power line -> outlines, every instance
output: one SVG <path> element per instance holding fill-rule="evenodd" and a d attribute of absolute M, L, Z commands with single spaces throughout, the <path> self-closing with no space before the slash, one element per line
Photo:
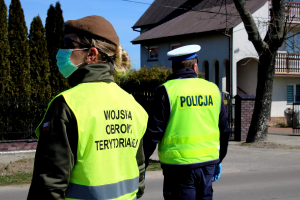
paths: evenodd
<path fill-rule="evenodd" d="M 206 10 L 199 10 L 191 9 L 176 7 L 172 6 L 168 6 L 162 5 L 151 3 L 142 2 L 133 0 L 120 0 L 123 1 L 135 3 L 150 5 L 156 6 L 159 7 L 171 8 L 183 10 L 192 11 L 201 12 L 213 14 L 217 14 L 226 15 L 226 14 L 226 13 L 215 12 Z M 238 15 L 232 14 L 227 14 L 227 15 L 235 16 L 237 17 L 241 17 Z M 180 2 L 171 1 L 174 3 L 178 3 Z M 190 6 L 188 6 L 192 8 L 194 7 Z M 185 6 L 189 7 L 186 5 L 185 5 Z"/>
<path fill-rule="evenodd" d="M 240 19 L 240 15 L 234 14 L 223 13 L 219 12 L 215 12 L 207 10 L 200 10 L 192 9 L 195 7 L 184 4 L 181 4 L 187 7 L 190 7 L 191 9 L 177 7 L 171 6 L 162 5 L 151 3 L 142 2 L 134 0 L 120 0 L 123 1 L 134 3 L 149 5 L 151 6 L 151 5 L 159 7 L 171 8 L 175 9 L 191 11 L 207 13 L 213 14 L 217 14 L 226 16 L 230 16 L 239 17 Z M 254 18 L 257 18 L 269 20 L 269 18 L 255 17 L 251 16 Z M 168 0 L 170 2 L 177 3 L 181 3 L 179 2 Z"/>

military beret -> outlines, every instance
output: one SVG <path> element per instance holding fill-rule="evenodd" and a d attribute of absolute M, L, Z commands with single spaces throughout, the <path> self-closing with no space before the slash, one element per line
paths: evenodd
<path fill-rule="evenodd" d="M 95 39 L 99 38 L 103 38 L 109 41 L 118 46 L 119 46 L 119 38 L 116 32 L 111 23 L 104 18 L 100 16 L 92 15 L 94 16 L 89 16 L 75 20 L 69 20 L 65 22 L 63 29 L 65 34 L 72 33 L 74 33 L 88 37 L 91 37 Z"/>

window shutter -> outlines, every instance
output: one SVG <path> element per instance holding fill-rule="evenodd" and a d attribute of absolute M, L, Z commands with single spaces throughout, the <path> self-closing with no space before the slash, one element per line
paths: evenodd
<path fill-rule="evenodd" d="M 295 100 L 297 103 L 300 102 L 300 85 L 296 85 L 296 89 Z"/>
<path fill-rule="evenodd" d="M 287 85 L 287 103 L 293 103 L 294 97 L 293 99 L 294 95 L 294 86 L 292 85 Z"/>

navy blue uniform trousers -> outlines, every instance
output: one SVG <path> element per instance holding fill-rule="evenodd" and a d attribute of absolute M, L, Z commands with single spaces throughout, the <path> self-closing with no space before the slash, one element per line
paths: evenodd
<path fill-rule="evenodd" d="M 202 167 L 188 169 L 169 169 L 172 167 L 168 167 L 168 169 L 163 169 L 164 181 L 163 195 L 165 200 L 213 200 L 212 177 L 214 173 L 215 165 L 210 165 Z"/>

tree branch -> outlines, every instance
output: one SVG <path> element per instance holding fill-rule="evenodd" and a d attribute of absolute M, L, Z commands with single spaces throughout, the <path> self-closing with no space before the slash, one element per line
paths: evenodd
<path fill-rule="evenodd" d="M 251 13 L 247 7 L 246 8 L 246 4 L 245 0 L 233 0 L 238 11 L 241 17 L 244 24 L 246 30 L 248 34 L 248 40 L 252 42 L 258 54 L 261 55 L 268 47 L 267 43 L 264 42 L 261 37 L 257 27 Z"/>
<path fill-rule="evenodd" d="M 285 8 L 285 1 L 283 0 L 272 0 L 271 18 L 269 28 L 267 32 L 266 36 L 264 40 L 267 44 L 269 44 L 271 52 L 272 51 L 277 51 L 277 50 L 282 44 L 284 40 L 285 34 L 285 29 L 283 25 L 286 19 L 285 20 L 286 15 Z"/>

